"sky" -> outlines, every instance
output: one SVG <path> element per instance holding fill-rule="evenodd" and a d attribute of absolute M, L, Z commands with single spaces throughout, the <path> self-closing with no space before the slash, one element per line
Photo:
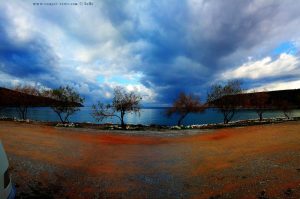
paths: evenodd
<path fill-rule="evenodd" d="M 31 85 L 43 88 L 54 88 L 67 85 L 74 87 L 86 100 L 85 104 L 92 104 L 99 100 L 105 102 L 111 101 L 115 86 L 123 86 L 126 90 L 137 92 L 142 96 L 144 105 L 153 106 L 162 106 L 170 104 L 177 97 L 179 92 L 192 93 L 199 96 L 203 102 L 212 84 L 223 84 L 232 79 L 241 79 L 245 90 L 276 90 L 300 88 L 300 1 L 288 0 L 225 0 L 152 0 L 101 0 L 97 1 L 45 0 L 14 0 L 8 1 L 0 0 L 0 86 L 9 88 L 19 85 Z M 47 5 L 36 5 L 41 2 Z"/>

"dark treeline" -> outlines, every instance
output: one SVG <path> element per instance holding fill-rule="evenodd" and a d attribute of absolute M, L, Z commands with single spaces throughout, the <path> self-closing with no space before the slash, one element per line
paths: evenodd
<path fill-rule="evenodd" d="M 257 92 L 245 93 L 241 93 L 224 97 L 225 98 L 234 98 L 239 100 L 236 100 L 237 106 L 244 108 L 255 109 L 259 104 L 260 103 L 267 108 L 274 109 L 278 108 L 278 103 L 285 101 L 293 108 L 300 108 L 300 89 L 292 89 L 294 90 L 290 90 L 268 91 Z M 210 107 L 214 107 L 213 103 L 212 105 L 211 103 Z"/>
<path fill-rule="evenodd" d="M 26 85 L 24 86 L 16 86 L 14 89 L 0 88 L 0 108 L 4 109 L 7 107 L 15 107 L 17 112 L 19 113 L 19 117 L 24 120 L 27 119 L 27 111 L 29 107 L 51 107 L 58 115 L 62 123 L 68 122 L 68 117 L 75 112 L 79 110 L 78 107 L 82 107 L 83 100 L 76 91 L 69 87 L 61 87 L 56 89 L 40 90 L 32 86 Z"/>
<path fill-rule="evenodd" d="M 231 101 L 233 106 L 238 109 L 248 109 L 255 110 L 258 116 L 261 121 L 263 118 L 263 113 L 269 110 L 281 110 L 288 119 L 290 118 L 290 114 L 293 109 L 300 109 L 300 89 L 294 89 L 292 90 L 266 91 L 259 92 L 245 93 L 241 93 L 230 95 L 223 96 L 223 97 L 207 104 L 208 107 L 213 107 L 220 108 L 219 104 L 223 105 L 225 101 Z"/>
<path fill-rule="evenodd" d="M 294 109 L 300 108 L 300 89 L 290 90 L 271 91 L 257 92 L 247 93 L 241 88 L 242 82 L 239 80 L 231 80 L 224 84 L 216 84 L 212 85 L 207 95 L 207 99 L 206 103 L 201 103 L 200 98 L 191 94 L 187 95 L 182 92 L 174 102 L 173 106 L 168 109 L 166 114 L 169 116 L 175 113 L 177 113 L 179 119 L 177 124 L 180 125 L 185 116 L 190 113 L 194 113 L 201 112 L 207 108 L 217 108 L 219 112 L 223 115 L 224 123 L 225 124 L 229 123 L 237 112 L 237 110 L 244 109 L 250 109 L 255 110 L 258 116 L 260 121 L 262 121 L 264 113 L 269 110 L 278 110 L 282 111 L 289 120 L 291 116 L 291 111 Z"/>
<path fill-rule="evenodd" d="M 0 105 L 2 108 L 9 107 L 15 107 L 23 104 L 32 107 L 43 107 L 58 103 L 56 100 L 38 95 L 29 94 L 18 91 L 5 88 L 0 88 Z"/>

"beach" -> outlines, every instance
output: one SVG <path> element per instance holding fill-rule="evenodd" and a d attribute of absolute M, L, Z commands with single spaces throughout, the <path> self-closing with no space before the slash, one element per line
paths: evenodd
<path fill-rule="evenodd" d="M 293 121 L 276 124 L 259 125 L 246 127 L 226 128 L 211 130 L 166 131 L 148 133 L 144 131 L 137 133 L 130 133 L 130 131 L 102 131 L 93 129 L 56 127 L 39 124 L 31 124 L 8 121 L 0 121 L 0 138 L 6 150 L 10 163 L 10 171 L 17 188 L 17 197 L 22 198 L 31 198 L 35 197 L 46 198 L 300 198 L 300 121 Z"/>

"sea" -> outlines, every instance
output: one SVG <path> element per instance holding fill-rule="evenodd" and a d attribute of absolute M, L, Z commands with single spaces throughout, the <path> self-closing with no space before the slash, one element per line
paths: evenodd
<path fill-rule="evenodd" d="M 140 114 L 134 114 L 130 113 L 125 115 L 125 123 L 129 124 L 158 125 L 165 125 L 172 126 L 177 124 L 178 115 L 174 115 L 171 117 L 166 117 L 166 108 L 156 107 L 148 107 L 140 109 Z M 223 116 L 217 109 L 211 108 L 204 112 L 195 114 L 192 113 L 186 116 L 182 123 L 183 125 L 206 124 L 223 123 Z M 120 122 L 116 117 L 111 118 L 107 118 L 104 120 L 99 122 L 94 119 L 91 114 L 93 108 L 86 106 L 88 107 L 81 107 L 80 110 L 73 115 L 70 116 L 69 121 L 72 122 L 104 123 L 112 123 L 116 124 Z M 55 112 L 51 108 L 47 107 L 36 107 L 30 108 L 28 110 L 27 118 L 31 120 L 46 121 L 55 121 L 59 122 L 59 118 Z M 237 111 L 232 120 L 233 121 L 239 120 L 254 119 L 258 118 L 257 113 L 253 110 L 237 110 Z M 0 117 L 20 118 L 15 108 L 6 108 L 0 112 Z M 266 111 L 263 116 L 265 118 L 284 117 L 283 111 L 274 110 L 270 111 Z M 291 111 L 291 117 L 300 117 L 300 109 Z"/>

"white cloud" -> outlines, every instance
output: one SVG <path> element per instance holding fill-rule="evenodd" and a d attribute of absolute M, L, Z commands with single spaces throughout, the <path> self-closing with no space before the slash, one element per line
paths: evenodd
<path fill-rule="evenodd" d="M 52 69 L 56 71 L 56 84 L 67 84 L 73 86 L 83 94 L 102 95 L 106 98 L 110 98 L 113 88 L 117 83 L 104 81 L 101 86 L 97 79 L 100 76 L 104 77 L 106 80 L 114 76 L 123 76 L 132 82 L 126 85 L 122 85 L 139 92 L 148 100 L 153 99 L 154 93 L 138 82 L 140 74 L 136 69 L 142 66 L 141 56 L 140 53 L 150 49 L 152 45 L 143 40 L 126 41 L 123 37 L 120 28 L 114 26 L 104 13 L 98 11 L 102 6 L 101 2 L 97 3 L 97 7 L 82 8 L 84 7 L 34 7 L 30 2 L 15 1 L 3 4 L 10 27 L 7 28 L 9 34 L 20 42 L 26 42 L 26 40 L 33 39 L 35 35 L 41 35 L 59 58 L 59 63 Z M 4 84 L 8 85 L 8 83 L 14 84 L 27 82 L 27 80 L 13 77 L 6 78 L 6 82 L 0 81 Z M 51 11 L 58 13 L 54 16 Z M 100 85 L 97 89 L 95 85 Z M 136 78 L 137 82 L 134 82 Z"/>
<path fill-rule="evenodd" d="M 57 63 L 50 69 L 53 74 L 36 77 L 27 80 L 45 82 L 55 82 L 54 86 L 61 84 L 70 84 L 77 88 L 83 94 L 111 99 L 113 87 L 117 85 L 125 86 L 129 90 L 141 92 L 145 100 L 156 100 L 154 90 L 161 95 L 169 96 L 162 88 L 169 88 L 173 87 L 177 89 L 188 88 L 195 90 L 198 85 L 209 84 L 216 81 L 215 76 L 221 73 L 211 60 L 215 60 L 218 64 L 229 68 L 222 68 L 223 72 L 233 66 L 240 66 L 235 69 L 231 69 L 220 75 L 221 79 L 238 78 L 261 79 L 267 77 L 282 77 L 286 75 L 300 75 L 299 60 L 296 56 L 284 54 L 275 59 L 267 56 L 282 41 L 297 41 L 296 48 L 300 47 L 299 26 L 300 22 L 298 9 L 300 4 L 290 1 L 280 2 L 259 0 L 251 2 L 233 3 L 211 2 L 204 0 L 188 0 L 184 4 L 180 1 L 166 1 L 159 3 L 152 1 L 139 1 L 129 0 L 124 3 L 109 1 L 97 1 L 93 7 L 67 6 L 32 6 L 32 1 L 14 0 L 3 4 L 6 18 L 9 26 L 4 28 L 16 43 L 39 38 L 58 56 Z M 27 81 L 26 77 L 22 79 L 13 76 L 3 77 L 8 82 L 18 82 Z M 281 85 L 276 83 L 267 85 L 271 88 Z M 141 78 L 144 80 L 146 87 L 140 83 Z M 266 57 L 256 61 L 255 57 Z M 118 81 L 117 77 L 126 81 Z"/>
<path fill-rule="evenodd" d="M 278 81 L 266 84 L 262 86 L 257 87 L 250 90 L 261 91 L 266 91 L 264 90 L 270 91 L 277 90 L 294 89 L 299 89 L 300 87 L 300 80 L 294 80 L 296 81 L 292 81 L 282 82 L 283 81 L 278 82 Z"/>
<path fill-rule="evenodd" d="M 19 4 L 19 5 L 14 2 L 10 2 L 6 4 L 3 4 L 4 11 L 9 21 L 8 27 L 6 27 L 6 31 L 7 31 L 9 36 L 14 40 L 18 42 L 25 42 L 33 38 L 34 36 L 33 18 L 34 18 L 29 12 L 25 10 L 22 3 Z"/>
<path fill-rule="evenodd" d="M 94 103 L 98 100 L 102 101 L 103 102 L 110 102 L 113 97 L 114 88 L 118 87 L 119 86 L 124 88 L 127 92 L 131 92 L 132 91 L 141 96 L 142 98 L 142 103 L 154 103 L 157 95 L 154 91 L 154 90 L 148 88 L 143 85 L 138 83 L 136 84 L 130 84 L 124 85 L 113 82 L 104 82 L 103 84 L 99 85 L 99 88 L 94 90 L 88 90 L 85 92 L 79 87 L 73 86 L 78 89 L 77 90 L 81 91 L 82 94 L 86 94 L 90 96 L 93 95 L 92 103 Z"/>
<path fill-rule="evenodd" d="M 262 78 L 269 77 L 273 77 L 285 75 L 291 75 L 300 74 L 300 62 L 298 57 L 289 54 L 283 53 L 275 60 L 271 60 L 273 59 L 270 57 L 266 57 L 261 60 L 256 61 L 252 61 L 250 60 L 246 63 L 243 64 L 239 67 L 233 70 L 226 71 L 226 72 L 222 74 L 222 79 L 243 78 L 257 79 Z"/>
<path fill-rule="evenodd" d="M 141 84 L 131 84 L 129 85 L 128 85 L 124 88 L 128 91 L 132 91 L 137 93 L 141 95 L 143 102 L 146 103 L 154 102 L 156 96 L 155 92 L 151 89 L 148 88 Z"/>
<path fill-rule="evenodd" d="M 15 86 L 22 85 L 26 85 L 35 86 L 37 88 L 43 89 L 48 88 L 41 83 L 37 81 L 27 80 L 29 79 L 23 79 L 11 76 L 11 75 L 1 72 L 0 73 L 0 85 L 6 85 L 6 87 L 10 88 L 14 88 Z"/>

